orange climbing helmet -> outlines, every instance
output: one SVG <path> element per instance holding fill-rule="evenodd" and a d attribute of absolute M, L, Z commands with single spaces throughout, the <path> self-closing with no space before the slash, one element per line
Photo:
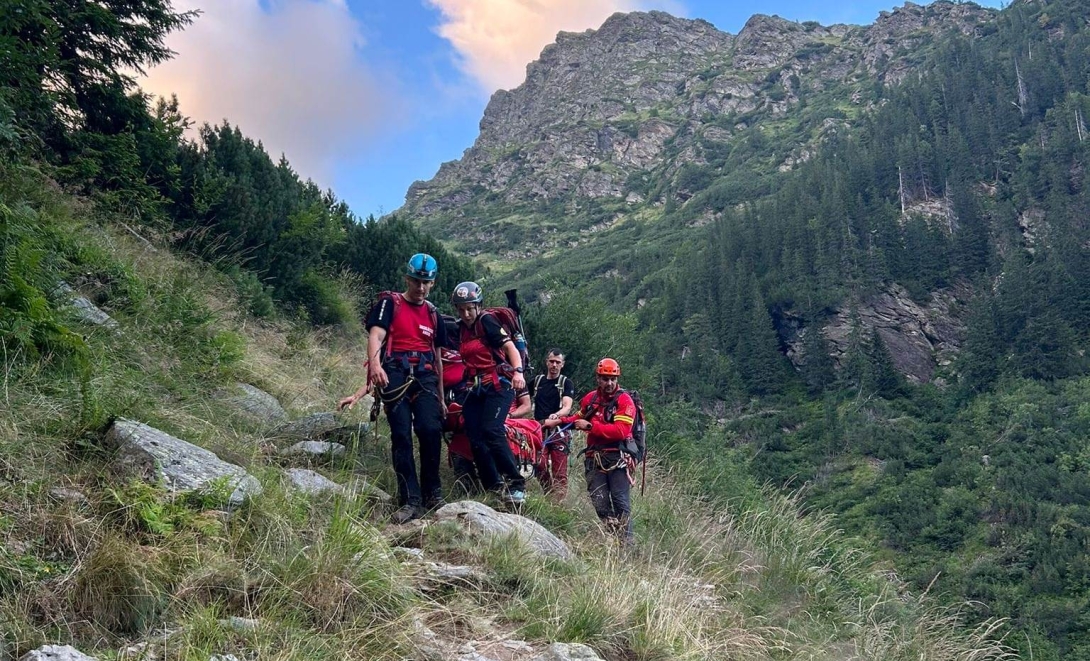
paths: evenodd
<path fill-rule="evenodd" d="M 600 360 L 597 365 L 596 374 L 600 376 L 610 376 L 619 377 L 621 374 L 620 366 L 616 360 L 607 357 Z"/>

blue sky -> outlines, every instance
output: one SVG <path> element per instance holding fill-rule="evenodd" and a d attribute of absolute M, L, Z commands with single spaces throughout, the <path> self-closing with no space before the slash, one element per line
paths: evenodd
<path fill-rule="evenodd" d="M 151 71 L 142 85 L 155 94 L 177 93 L 183 112 L 200 122 L 229 121 L 266 146 L 276 159 L 283 152 L 300 174 L 334 190 L 360 217 L 388 213 L 400 207 L 411 182 L 432 177 L 442 162 L 459 158 L 477 136 L 478 124 L 491 92 L 518 86 L 526 66 L 561 29 L 577 31 L 596 27 L 616 10 L 661 9 L 680 16 L 705 19 L 726 32 L 737 34 L 751 15 L 761 12 L 803 22 L 868 24 L 895 5 L 873 0 L 820 3 L 789 0 L 428 0 L 174 0 L 179 9 L 197 8 L 203 13 L 188 30 L 171 36 L 168 45 L 177 52 L 175 59 Z M 999 7 L 995 0 L 980 4 Z"/>

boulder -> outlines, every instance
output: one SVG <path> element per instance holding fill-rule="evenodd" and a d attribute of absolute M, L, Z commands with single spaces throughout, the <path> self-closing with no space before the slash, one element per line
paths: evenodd
<path fill-rule="evenodd" d="M 262 491 L 260 483 L 243 468 L 225 461 L 211 452 L 142 423 L 118 418 L 109 428 L 104 439 L 106 447 L 117 451 L 113 466 L 124 474 L 134 474 L 148 481 L 161 482 L 170 492 L 203 491 L 224 480 L 232 490 L 229 499 L 229 506 L 239 506 L 247 497 L 259 495 Z"/>
<path fill-rule="evenodd" d="M 345 487 L 312 470 L 299 468 L 291 468 L 286 471 L 286 475 L 289 481 L 289 485 L 292 490 L 301 492 L 307 495 L 317 495 L 331 492 L 340 493 L 346 493 Z"/>
<path fill-rule="evenodd" d="M 502 537 L 514 534 L 533 552 L 539 555 L 567 560 L 574 558 L 573 554 L 565 543 L 545 528 L 536 522 L 520 515 L 498 512 L 480 502 L 467 500 L 455 502 L 444 506 L 435 512 L 436 519 L 440 521 L 452 521 L 457 523 L 474 536 L 495 537 Z"/>
<path fill-rule="evenodd" d="M 356 494 L 362 494 L 367 498 L 382 504 L 390 504 L 393 500 L 392 496 L 380 488 L 375 486 L 370 483 L 363 477 L 356 477 L 349 483 L 349 489 Z"/>
<path fill-rule="evenodd" d="M 309 415 L 299 419 L 282 424 L 270 432 L 269 436 L 278 439 L 301 441 L 314 440 L 322 440 L 325 435 L 341 426 L 334 412 L 322 412 Z"/>
<path fill-rule="evenodd" d="M 77 293 L 66 283 L 61 281 L 54 290 L 54 295 L 68 302 L 74 309 L 78 318 L 86 324 L 100 326 L 114 330 L 118 329 L 118 323 L 84 296 Z"/>
<path fill-rule="evenodd" d="M 268 424 L 280 423 L 288 419 L 288 415 L 279 402 L 273 395 L 252 385 L 244 383 L 236 383 L 233 391 L 228 396 L 229 400 L 237 409 L 241 413 L 257 422 Z"/>
<path fill-rule="evenodd" d="M 451 588 L 462 588 L 477 591 L 481 590 L 487 583 L 487 574 L 478 567 L 463 565 L 457 565 L 439 562 L 423 561 L 418 564 L 418 577 L 421 589 L 425 591 L 436 591 L 447 590 Z M 416 564 L 415 561 L 408 562 Z"/>
<path fill-rule="evenodd" d="M 601 657 L 591 648 L 583 644 L 553 643 L 542 653 L 531 658 L 530 661 L 603 661 Z"/>
<path fill-rule="evenodd" d="M 358 447 L 359 443 L 371 431 L 371 425 L 367 422 L 352 423 L 354 424 L 343 425 L 322 434 L 322 440 L 339 443 L 348 447 Z"/>
<path fill-rule="evenodd" d="M 325 463 L 344 457 L 348 451 L 342 444 L 323 441 L 301 441 L 293 445 L 282 449 L 277 454 L 282 457 L 295 458 L 311 463 Z"/>
<path fill-rule="evenodd" d="M 47 645 L 29 652 L 20 658 L 20 661 L 96 661 L 95 657 L 87 656 L 76 649 L 68 645 Z"/>

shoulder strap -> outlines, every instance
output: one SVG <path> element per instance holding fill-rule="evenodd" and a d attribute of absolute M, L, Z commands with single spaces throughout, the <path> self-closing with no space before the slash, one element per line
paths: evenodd
<path fill-rule="evenodd" d="M 559 396 L 562 403 L 564 393 L 564 388 L 566 381 L 566 377 L 562 374 L 558 377 L 557 386 L 559 392 Z"/>
<path fill-rule="evenodd" d="M 543 374 L 538 374 L 534 379 L 533 383 L 533 387 L 535 398 L 537 394 L 538 394 L 541 380 L 546 376 Z"/>
<path fill-rule="evenodd" d="M 390 299 L 392 307 L 390 321 L 391 319 L 391 327 L 394 319 L 403 302 L 403 298 L 400 293 L 393 291 L 388 291 L 380 294 L 380 298 L 384 297 Z M 386 358 L 390 358 L 392 354 L 392 343 L 388 332 L 384 344 Z"/>

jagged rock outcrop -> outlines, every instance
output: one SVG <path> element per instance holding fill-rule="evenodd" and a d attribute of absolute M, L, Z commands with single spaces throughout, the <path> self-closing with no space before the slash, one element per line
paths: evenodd
<path fill-rule="evenodd" d="M 625 200 L 632 215 L 647 207 L 663 204 L 670 186 L 634 186 L 633 181 L 674 182 L 685 164 L 704 166 L 752 127 L 786 113 L 805 97 L 836 90 L 828 103 L 841 103 L 846 93 L 856 105 L 870 103 L 874 81 L 897 82 L 916 65 L 919 52 L 939 32 L 951 30 L 973 35 L 995 12 L 970 3 L 939 2 L 922 7 L 911 3 L 882 15 L 872 26 L 802 24 L 774 16 L 754 15 L 736 37 L 704 21 L 677 18 L 661 12 L 614 14 L 598 30 L 560 34 L 527 69 L 526 81 L 511 91 L 496 91 L 485 110 L 477 139 L 460 160 L 444 163 L 432 180 L 411 185 L 402 211 L 432 232 L 474 249 L 514 259 L 540 251 L 542 232 L 517 232 L 495 221 L 495 216 L 562 201 L 568 211 L 578 209 L 589 200 Z M 834 124 L 817 126 L 773 158 L 785 170 L 809 158 L 813 146 L 844 121 L 828 118 Z M 566 234 L 561 220 L 546 229 L 557 234 L 548 240 L 561 246 Z"/>
<path fill-rule="evenodd" d="M 895 368 L 911 382 L 924 383 L 931 381 L 937 367 L 949 365 L 960 346 L 965 334 L 965 329 L 958 310 L 969 300 L 968 288 L 952 288 L 933 293 L 929 302 L 922 306 L 912 299 L 903 287 L 892 285 L 885 291 L 870 297 L 855 307 L 845 306 L 837 309 L 820 329 L 837 364 L 841 364 L 849 348 L 853 330 L 853 315 L 864 328 L 872 331 L 882 340 L 889 352 Z M 800 335 L 788 337 L 788 356 L 797 367 L 805 362 Z M 812 327 L 803 332 L 813 332 Z"/>
<path fill-rule="evenodd" d="M 262 494 L 261 484 L 243 468 L 222 460 L 214 453 L 142 423 L 125 419 L 117 419 L 106 432 L 104 442 L 107 448 L 116 451 L 112 465 L 120 473 L 159 483 L 171 492 L 206 491 L 221 484 L 231 489 L 227 505 L 236 506 L 241 504 L 248 497 Z"/>
<path fill-rule="evenodd" d="M 494 537 L 517 536 L 532 552 L 545 556 L 567 560 L 573 558 L 573 554 L 566 544 L 548 530 L 533 520 L 518 515 L 498 512 L 480 502 L 474 501 L 461 501 L 445 505 L 434 513 L 437 521 L 454 521 L 474 536 Z"/>

